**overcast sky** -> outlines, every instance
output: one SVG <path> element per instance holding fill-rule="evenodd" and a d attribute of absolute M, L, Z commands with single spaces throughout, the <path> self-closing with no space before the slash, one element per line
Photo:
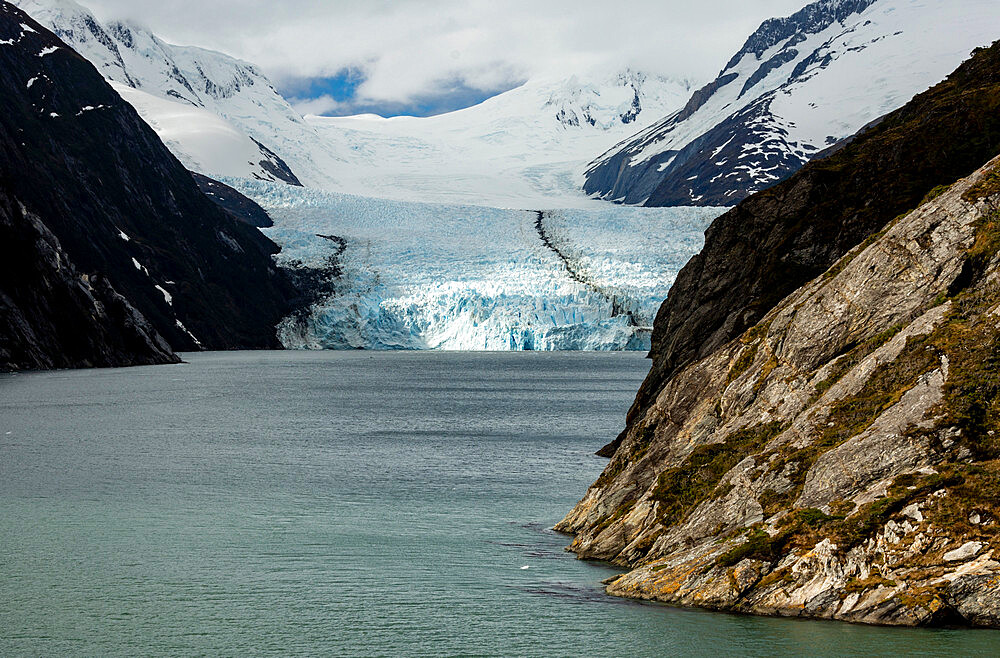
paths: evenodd
<path fill-rule="evenodd" d="M 336 114 L 372 109 L 393 113 L 408 110 L 425 114 L 474 102 L 538 75 L 566 76 L 596 67 L 633 67 L 699 82 L 709 81 L 765 18 L 792 14 L 808 0 L 392 0 L 79 0 L 102 18 L 130 18 L 145 24 L 167 41 L 217 49 L 260 65 L 285 95 L 296 99 L 299 109 Z"/>

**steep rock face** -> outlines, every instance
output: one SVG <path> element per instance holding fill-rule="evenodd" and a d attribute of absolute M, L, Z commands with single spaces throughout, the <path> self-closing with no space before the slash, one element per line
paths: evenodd
<path fill-rule="evenodd" d="M 165 353 L 156 333 L 175 349 L 218 349 L 278 347 L 274 327 L 291 308 L 296 291 L 270 260 L 277 248 L 252 227 L 234 219 L 206 198 L 188 173 L 133 110 L 104 81 L 93 66 L 14 6 L 2 1 L 0 11 L 0 176 L 11 233 L 31 243 L 52 262 L 71 261 L 73 274 L 101 283 L 97 300 L 106 307 L 112 297 L 146 320 L 149 331 L 138 318 L 128 320 L 152 347 L 144 346 L 135 362 L 155 360 Z M 23 311 L 23 323 L 33 326 L 40 350 L 57 366 L 60 358 L 51 347 L 62 342 L 46 335 L 44 315 Z M 45 292 L 29 283 L 47 275 L 40 271 L 29 277 L 13 276 L 2 281 L 7 295 L 14 301 Z M 128 361 L 119 357 L 84 356 L 82 352 L 73 362 L 83 365 L 115 365 Z M 46 358 L 37 355 L 17 367 L 46 366 Z M 54 309 L 54 300 L 40 300 L 38 305 Z"/>
<path fill-rule="evenodd" d="M 273 221 L 264 209 L 258 204 L 228 185 L 198 173 L 192 173 L 193 178 L 202 192 L 237 220 L 259 228 L 273 227 Z"/>
<path fill-rule="evenodd" d="M 121 366 L 175 362 L 179 360 L 164 340 L 125 298 L 117 293 L 104 276 L 81 274 L 62 249 L 58 240 L 40 220 L 10 196 L 7 181 L 0 182 L 0 281 L 6 282 L 0 288 L 0 371 L 97 366 Z"/>
<path fill-rule="evenodd" d="M 654 323 L 651 354 L 653 366 L 628 417 L 632 424 L 681 365 L 705 357 L 752 326 L 781 299 L 832 265 L 838 258 L 902 212 L 913 208 L 935 187 L 967 175 L 1000 151 L 1000 45 L 980 50 L 945 81 L 917 97 L 829 157 L 812 162 L 788 180 L 750 198 L 717 219 L 707 231 L 705 247 L 680 272 Z"/>
<path fill-rule="evenodd" d="M 784 179 L 832 145 L 894 109 L 941 78 L 961 62 L 973 48 L 996 40 L 995 26 L 1000 24 L 1000 6 L 990 0 L 934 0 L 918 3 L 907 0 L 822 0 L 811 3 L 791 17 L 767 20 L 710 84 L 695 93 L 685 107 L 596 159 L 588 169 L 584 190 L 606 199 L 653 206 L 692 205 L 729 206 Z"/>
<path fill-rule="evenodd" d="M 606 559 L 633 569 L 608 585 L 612 594 L 725 610 L 903 625 L 954 623 L 1000 626 L 1000 562 L 994 559 L 1000 544 L 1000 162 L 999 158 L 892 222 L 821 275 L 783 299 L 759 324 L 678 372 L 630 427 L 607 469 L 557 529 L 577 534 L 570 548 L 583 557 Z"/>

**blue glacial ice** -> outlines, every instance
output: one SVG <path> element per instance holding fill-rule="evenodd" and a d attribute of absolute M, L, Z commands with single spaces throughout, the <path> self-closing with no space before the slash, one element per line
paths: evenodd
<path fill-rule="evenodd" d="M 702 208 L 638 208 L 600 204 L 591 209 L 546 210 L 541 225 L 549 244 L 541 239 L 537 211 L 385 200 L 243 179 L 225 179 L 271 213 L 275 226 L 263 231 L 283 249 L 275 260 L 285 267 L 324 267 L 341 244 L 319 236 L 328 234 L 343 239 L 345 246 L 337 258 L 341 272 L 332 293 L 279 325 L 279 338 L 287 348 L 322 349 L 574 350 L 648 350 L 652 320 L 680 268 L 703 244 L 705 228 L 724 209 Z"/>

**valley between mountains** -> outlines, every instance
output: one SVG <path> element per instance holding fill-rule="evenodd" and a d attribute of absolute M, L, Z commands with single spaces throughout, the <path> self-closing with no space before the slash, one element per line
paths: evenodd
<path fill-rule="evenodd" d="M 960 8 L 936 1 L 930 8 L 902 0 L 820 0 L 791 16 L 763 23 L 714 81 L 698 90 L 695 82 L 638 70 L 595 68 L 562 78 L 542 76 L 466 109 L 430 117 L 300 117 L 257 67 L 216 52 L 168 44 L 140 24 L 101 20 L 73 0 L 17 0 L 20 6 L 89 60 L 125 101 L 132 105 L 186 168 L 225 182 L 259 204 L 276 222 L 266 233 L 282 251 L 277 259 L 307 288 L 292 303 L 305 305 L 279 322 L 274 339 L 290 348 L 443 349 L 650 349 L 652 321 L 681 267 L 700 250 L 707 222 L 750 193 L 782 180 L 819 152 L 843 140 L 941 78 L 975 47 L 990 42 L 998 10 L 992 1 L 964 0 Z M 523 211 L 550 212 L 552 239 L 561 245 L 561 257 L 525 230 Z M 316 234 L 341 236 L 347 245 L 330 280 L 328 245 Z M 597 198 L 663 207 L 644 209 L 602 201 Z M 881 76 L 860 71 L 889 61 Z M 155 283 L 177 298 L 172 282 Z M 655 185 L 679 193 L 655 196 Z"/>
<path fill-rule="evenodd" d="M 712 80 L 657 73 L 626 62 L 531 78 L 462 109 L 429 116 L 302 116 L 258 67 L 220 52 L 169 43 L 139 22 L 101 18 L 73 0 L 0 0 L 0 370 L 9 371 L 178 363 L 178 352 L 249 350 L 645 351 L 651 366 L 619 433 L 598 451 L 609 464 L 555 529 L 572 536 L 570 552 L 622 568 L 606 585 L 611 595 L 724 611 L 904 626 L 1000 626 L 1000 59 L 1000 4 L 992 0 L 818 0 L 760 24 Z"/>

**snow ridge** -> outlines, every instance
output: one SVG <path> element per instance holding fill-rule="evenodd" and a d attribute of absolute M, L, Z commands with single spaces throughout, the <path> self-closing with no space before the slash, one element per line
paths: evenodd
<path fill-rule="evenodd" d="M 595 207 L 580 189 L 585 164 L 599 153 L 680 106 L 692 86 L 687 80 L 674 80 L 630 69 L 616 70 L 591 70 L 565 78 L 538 78 L 469 108 L 431 117 L 403 117 L 383 118 L 372 114 L 349 117 L 306 116 L 306 121 L 340 152 L 351 154 L 349 161 L 338 166 L 333 176 L 340 182 L 336 189 L 355 194 L 418 202 L 471 204 L 498 207 Z"/>
<path fill-rule="evenodd" d="M 128 100 L 155 129 L 157 124 L 175 123 L 182 115 L 187 126 L 185 139 L 164 139 L 184 164 L 199 164 L 198 172 L 213 176 L 231 175 L 306 184 L 329 185 L 334 183 L 328 173 L 342 158 L 310 128 L 254 65 L 210 50 L 167 44 L 145 28 L 126 21 L 99 22 L 90 11 L 71 0 L 12 0 L 14 4 L 36 19 L 96 66 L 105 79 L 141 93 L 129 95 Z M 209 117 L 214 114 L 223 121 Z"/>
<path fill-rule="evenodd" d="M 914 95 L 939 82 L 977 47 L 993 43 L 1000 20 L 1000 4 L 992 0 L 819 0 L 787 18 L 769 19 L 747 41 L 712 83 L 695 92 L 685 107 L 605 153 L 587 168 L 584 189 L 593 196 L 633 204 L 662 205 L 730 205 L 785 178 L 816 155 L 908 101 Z"/>
<path fill-rule="evenodd" d="M 42 22 L 98 68 L 158 133 L 175 155 L 191 169 L 213 177 L 239 177 L 286 182 L 354 194 L 416 201 L 510 207 L 595 206 L 581 190 L 585 166 L 595 156 L 679 107 L 690 92 L 692 82 L 625 68 L 580 70 L 573 76 L 534 79 L 472 107 L 433 117 L 300 117 L 254 65 L 209 50 L 168 44 L 147 29 L 128 21 L 98 21 L 90 11 L 70 0 L 14 0 L 16 4 Z"/>

